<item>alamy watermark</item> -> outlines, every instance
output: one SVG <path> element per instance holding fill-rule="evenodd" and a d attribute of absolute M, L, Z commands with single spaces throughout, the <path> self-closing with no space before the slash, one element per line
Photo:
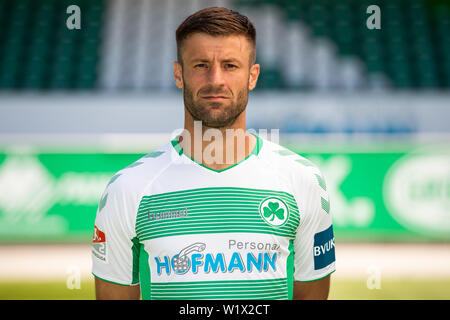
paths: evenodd
<path fill-rule="evenodd" d="M 81 289 L 81 270 L 79 266 L 75 265 L 70 265 L 66 270 L 66 274 L 68 274 L 68 276 L 66 280 L 66 285 L 67 289 L 72 290 L 77 289 Z"/>
<path fill-rule="evenodd" d="M 366 27 L 370 30 L 377 29 L 381 29 L 381 11 L 379 6 L 375 5 L 371 5 L 367 7 L 366 12 L 366 13 L 371 15 L 366 19 Z"/>
<path fill-rule="evenodd" d="M 378 266 L 373 266 L 373 265 L 368 267 L 366 271 L 369 275 L 366 282 L 366 285 L 369 290 L 380 290 L 381 288 L 381 271 Z"/>
<path fill-rule="evenodd" d="M 71 15 L 66 19 L 66 25 L 69 30 L 73 30 L 74 29 L 78 30 L 81 29 L 81 10 L 79 6 L 75 5 L 71 5 L 67 7 L 66 12 L 66 13 Z"/>
<path fill-rule="evenodd" d="M 81 29 L 81 10 L 79 6 L 75 5 L 71 5 L 66 8 L 66 13 L 71 15 L 66 19 L 66 25 L 69 30 L 77 30 Z M 366 13 L 371 15 L 366 19 L 366 27 L 371 30 L 376 29 L 381 29 L 381 8 L 377 5 L 371 5 L 366 8 Z"/>
<path fill-rule="evenodd" d="M 279 144 L 279 129 L 270 129 L 270 134 L 266 128 L 257 130 L 253 129 L 229 129 L 221 130 L 214 128 L 210 128 L 204 129 L 202 125 L 202 121 L 194 121 L 194 129 L 192 135 L 187 129 L 178 129 L 172 132 L 170 139 L 182 143 L 182 149 L 180 145 L 178 147 L 181 155 L 181 151 L 197 161 L 204 164 L 229 164 L 231 165 L 246 157 L 246 146 L 248 147 L 246 136 L 248 137 L 248 133 L 256 135 L 261 138 Z M 171 160 L 176 163 L 183 163 L 187 164 L 192 163 L 189 158 L 176 157 Z M 257 144 L 254 148 L 258 148 Z"/>

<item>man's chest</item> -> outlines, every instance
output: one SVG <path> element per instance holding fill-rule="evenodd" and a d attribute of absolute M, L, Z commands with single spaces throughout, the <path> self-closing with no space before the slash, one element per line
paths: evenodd
<path fill-rule="evenodd" d="M 299 207 L 293 195 L 287 192 L 265 189 L 228 187 L 215 187 L 211 188 L 198 188 L 143 196 L 139 205 L 136 221 L 136 235 L 141 241 L 173 236 L 204 234 L 231 233 L 254 233 L 293 238 L 300 222 Z"/>

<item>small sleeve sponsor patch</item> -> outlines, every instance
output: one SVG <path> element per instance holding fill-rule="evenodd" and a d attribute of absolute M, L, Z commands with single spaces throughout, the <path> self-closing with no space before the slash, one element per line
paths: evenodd
<path fill-rule="evenodd" d="M 92 252 L 95 257 L 102 261 L 107 262 L 106 247 L 106 237 L 104 232 L 103 232 L 95 226 L 94 227 L 93 244 L 92 248 Z"/>
<path fill-rule="evenodd" d="M 335 249 L 333 229 L 331 225 L 329 228 L 325 230 L 314 235 L 314 246 L 313 250 L 314 258 L 314 269 L 318 270 L 328 266 L 335 261 Z"/>

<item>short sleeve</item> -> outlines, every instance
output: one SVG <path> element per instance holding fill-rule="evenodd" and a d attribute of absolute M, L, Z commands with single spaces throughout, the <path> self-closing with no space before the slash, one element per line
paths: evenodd
<path fill-rule="evenodd" d="M 136 238 L 135 229 L 135 222 L 136 200 L 119 181 L 113 181 L 118 178 L 115 175 L 112 180 L 105 190 L 100 200 L 95 221 L 94 232 L 92 247 L 92 272 L 94 276 L 100 279 L 117 284 L 124 285 L 135 285 L 139 283 L 138 261 L 139 259 L 139 243 Z"/>
<path fill-rule="evenodd" d="M 304 282 L 318 280 L 323 278 L 335 271 L 335 249 L 333 228 L 330 207 L 330 201 L 326 187 L 325 181 L 319 170 L 315 168 L 310 180 L 310 185 L 307 189 L 308 191 L 304 201 L 305 206 L 301 213 L 301 219 L 294 242 L 294 280 Z"/>

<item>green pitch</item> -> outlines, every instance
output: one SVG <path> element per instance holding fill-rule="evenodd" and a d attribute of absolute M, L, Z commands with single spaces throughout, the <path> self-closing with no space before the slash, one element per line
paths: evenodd
<path fill-rule="evenodd" d="M 333 280 L 331 286 L 329 299 L 352 300 L 370 300 L 375 299 L 398 300 L 416 300 L 421 299 L 446 300 L 450 300 L 450 278 L 448 279 L 434 280 L 382 280 L 380 288 L 368 290 L 365 280 Z M 95 298 L 95 294 L 93 281 L 82 281 L 79 289 L 68 290 L 65 281 L 56 282 L 22 282 L 0 283 L 0 300 L 27 300 L 31 299 L 42 300 L 89 300 Z"/>

